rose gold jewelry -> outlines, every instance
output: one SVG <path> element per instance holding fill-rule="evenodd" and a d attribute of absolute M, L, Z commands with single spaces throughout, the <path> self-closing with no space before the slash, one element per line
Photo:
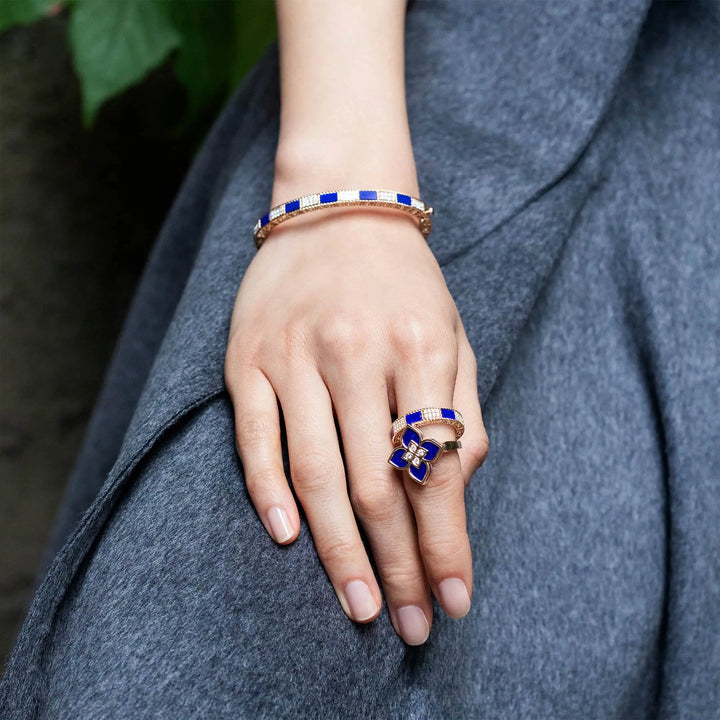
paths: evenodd
<path fill-rule="evenodd" d="M 406 425 L 402 434 L 400 446 L 394 449 L 387 461 L 392 466 L 405 471 L 410 478 L 421 485 L 426 485 L 432 469 L 432 465 L 444 452 L 462 447 L 460 440 L 440 442 L 430 438 L 425 439 L 423 435 L 416 425 Z"/>
<path fill-rule="evenodd" d="M 456 434 L 456 440 L 460 438 L 464 432 L 464 422 L 462 414 L 458 411 L 450 408 L 428 407 L 399 416 L 392 424 L 392 439 L 393 445 L 397 444 L 400 436 L 407 425 L 412 425 L 417 428 L 432 424 L 450 424 L 455 428 Z"/>
<path fill-rule="evenodd" d="M 272 228 L 290 218 L 311 211 L 327 207 L 342 206 L 376 206 L 393 208 L 409 213 L 418 219 L 421 232 L 426 239 L 431 233 L 433 209 L 418 198 L 405 194 L 388 190 L 366 190 L 350 189 L 325 192 L 304 196 L 276 206 L 258 220 L 254 226 L 253 235 L 257 250 L 259 249 Z"/>

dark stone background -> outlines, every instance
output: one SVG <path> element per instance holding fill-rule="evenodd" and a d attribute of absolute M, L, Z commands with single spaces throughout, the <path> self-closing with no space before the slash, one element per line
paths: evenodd
<path fill-rule="evenodd" d="M 149 251 L 207 125 L 178 141 L 172 140 L 168 128 L 182 113 L 184 97 L 167 64 L 150 75 L 144 82 L 102 109 L 92 132 L 81 126 L 79 89 L 66 43 L 67 18 L 60 15 L 26 28 L 13 28 L 0 37 L 0 231 L 1 235 L 0 290 L 1 343 L 0 488 L 0 670 L 4 664 L 29 602 L 61 497 L 132 294 Z"/>

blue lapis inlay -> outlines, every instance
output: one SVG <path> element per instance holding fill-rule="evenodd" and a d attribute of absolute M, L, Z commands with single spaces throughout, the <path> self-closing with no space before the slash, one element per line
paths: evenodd
<path fill-rule="evenodd" d="M 406 448 L 409 447 L 410 443 L 414 443 L 419 444 L 420 440 L 420 435 L 419 431 L 409 426 L 407 426 L 403 434 L 401 442 Z"/>
<path fill-rule="evenodd" d="M 420 432 L 411 426 L 407 426 L 402 436 L 402 446 L 394 448 L 387 462 L 399 469 L 407 469 L 410 476 L 419 483 L 423 483 L 427 478 L 430 472 L 430 463 L 438 457 L 442 447 L 435 441 L 430 439 L 423 440 Z"/>
<path fill-rule="evenodd" d="M 397 201 L 402 204 L 411 205 L 411 196 L 399 193 L 397 195 Z"/>
<path fill-rule="evenodd" d="M 409 473 L 413 479 L 421 483 L 424 481 L 429 472 L 430 467 L 427 462 L 421 462 L 419 467 L 417 467 L 410 465 L 409 469 Z"/>
<path fill-rule="evenodd" d="M 421 445 L 426 451 L 424 458 L 425 461 L 431 462 L 437 457 L 440 450 L 440 446 L 434 442 L 430 440 L 425 440 Z"/>
<path fill-rule="evenodd" d="M 292 201 L 285 204 L 285 212 L 288 213 L 299 209 L 300 207 L 300 200 L 298 199 L 293 201 Z"/>
<path fill-rule="evenodd" d="M 269 213 L 268 211 L 261 219 L 261 227 L 265 225 L 269 222 L 270 216 L 269 218 Z"/>
<path fill-rule="evenodd" d="M 442 417 L 451 419 L 455 419 L 455 412 L 451 409 L 446 408 L 442 408 L 441 413 Z"/>
<path fill-rule="evenodd" d="M 408 462 L 402 459 L 402 457 L 406 451 L 406 447 L 399 447 L 392 453 L 390 461 L 393 465 L 399 468 L 403 468 L 407 466 Z"/>
<path fill-rule="evenodd" d="M 371 190 L 360 190 L 359 193 L 359 200 L 377 200 L 377 191 Z"/>
<path fill-rule="evenodd" d="M 410 413 L 406 415 L 406 423 L 409 424 L 417 422 L 422 419 L 422 414 L 421 410 L 416 412 Z"/>
<path fill-rule="evenodd" d="M 321 204 L 337 202 L 338 198 L 337 192 L 330 193 L 325 193 L 320 195 L 320 202 Z"/>

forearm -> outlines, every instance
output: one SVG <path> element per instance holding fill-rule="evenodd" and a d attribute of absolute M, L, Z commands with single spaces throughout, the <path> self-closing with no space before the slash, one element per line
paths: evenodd
<path fill-rule="evenodd" d="M 281 202 L 294 192 L 299 195 L 336 187 L 383 187 L 418 194 L 417 179 L 408 123 L 404 79 L 404 45 L 406 0 L 275 0 L 278 26 L 281 96 L 280 129 L 276 158 L 274 201 Z"/>

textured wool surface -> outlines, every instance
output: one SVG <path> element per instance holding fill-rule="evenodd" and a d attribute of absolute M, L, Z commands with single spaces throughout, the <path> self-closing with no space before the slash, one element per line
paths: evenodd
<path fill-rule="evenodd" d="M 271 46 L 231 99 L 198 156 L 158 239 L 121 337 L 68 491 L 49 562 L 0 687 L 2 718 L 703 718 L 720 717 L 720 161 L 718 11 L 715 2 L 496 2 L 416 1 L 407 12 L 407 104 L 423 199 L 437 209 L 430 245 L 440 263 L 478 359 L 478 388 L 491 445 L 490 456 L 465 491 L 474 566 L 473 605 L 463 620 L 448 619 L 434 601 L 434 627 L 425 646 L 409 648 L 395 634 L 385 607 L 373 623 L 358 626 L 346 618 L 317 556 L 303 513 L 299 539 L 282 549 L 269 538 L 251 504 L 234 446 L 232 407 L 222 380 L 225 343 L 236 289 L 255 252 L 250 229 L 269 203 L 278 126 L 278 46 Z"/>

